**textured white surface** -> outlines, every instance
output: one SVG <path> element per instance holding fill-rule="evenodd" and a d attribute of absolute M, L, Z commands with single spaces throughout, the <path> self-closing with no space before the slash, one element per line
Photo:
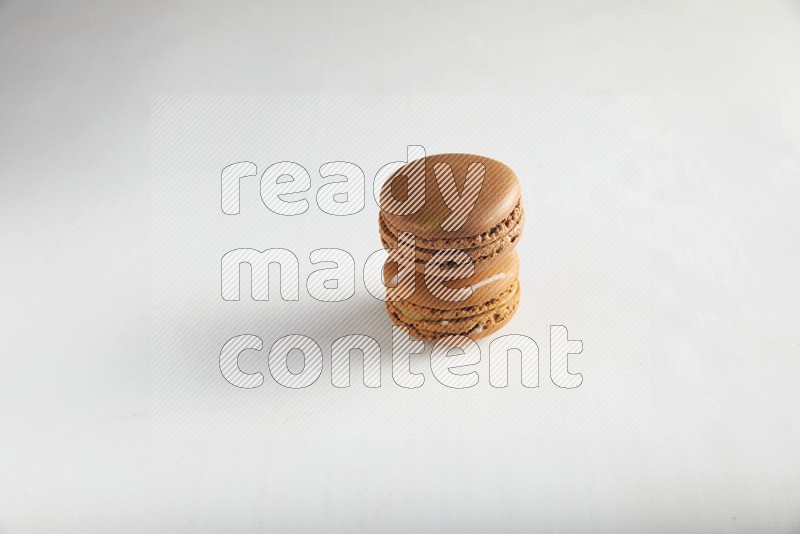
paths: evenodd
<path fill-rule="evenodd" d="M 800 527 L 800 419 L 796 401 L 800 367 L 798 248 L 800 184 L 800 8 L 793 2 L 706 2 L 691 4 L 632 2 L 521 4 L 274 5 L 250 3 L 0 4 L 0 221 L 3 364 L 0 381 L 0 532 L 93 531 L 434 531 L 541 530 L 564 531 L 797 531 Z M 423 93 L 427 94 L 642 95 L 650 102 L 651 156 L 650 347 L 640 358 L 649 362 L 649 421 L 632 436 L 577 435 L 448 437 L 408 424 L 411 436 L 348 438 L 345 427 L 332 437 L 193 439 L 152 437 L 150 354 L 150 95 L 178 93 L 207 94 Z"/>

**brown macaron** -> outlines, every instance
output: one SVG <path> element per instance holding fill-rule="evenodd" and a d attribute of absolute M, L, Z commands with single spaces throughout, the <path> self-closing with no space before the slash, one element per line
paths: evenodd
<path fill-rule="evenodd" d="M 493 333 L 509 321 L 519 305 L 520 289 L 518 280 L 519 258 L 517 252 L 513 251 L 493 263 L 490 267 L 464 279 L 445 281 L 415 271 L 414 291 L 401 300 L 392 300 L 403 296 L 395 286 L 387 288 L 386 308 L 394 323 L 407 329 L 415 337 L 430 341 L 436 341 L 448 335 L 467 335 L 476 339 Z M 384 267 L 384 279 L 393 285 L 398 266 L 388 262 Z"/>
<path fill-rule="evenodd" d="M 398 253 L 392 254 L 384 267 L 384 280 L 387 286 L 386 307 L 392 321 L 420 339 L 437 341 L 450 335 L 466 335 L 475 339 L 493 333 L 509 321 L 519 305 L 520 289 L 518 278 L 519 258 L 514 249 L 522 233 L 524 218 L 519 182 L 515 173 L 506 165 L 487 157 L 465 154 L 440 154 L 413 161 L 397 170 L 382 187 L 379 229 L 383 246 L 389 250 L 396 249 Z M 397 284 L 397 261 L 413 261 L 413 292 L 408 278 Z M 413 256 L 407 245 L 414 244 Z"/>
<path fill-rule="evenodd" d="M 505 164 L 487 157 L 467 154 L 440 154 L 413 161 L 397 170 L 381 188 L 379 226 L 382 243 L 386 249 L 398 248 L 398 237 L 403 233 L 413 234 L 416 253 L 416 268 L 421 271 L 436 253 L 443 250 L 460 250 L 471 259 L 477 271 L 483 270 L 499 257 L 514 248 L 522 233 L 524 216 L 518 179 L 515 173 Z M 428 268 L 439 268 L 442 273 L 459 267 L 464 263 L 448 257 L 447 261 L 433 262 Z M 396 207 L 404 202 L 408 205 L 405 211 Z"/>

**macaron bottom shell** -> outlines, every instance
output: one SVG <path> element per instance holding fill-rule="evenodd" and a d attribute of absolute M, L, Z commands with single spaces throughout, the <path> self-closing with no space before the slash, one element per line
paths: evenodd
<path fill-rule="evenodd" d="M 407 329 L 413 337 L 434 342 L 450 335 L 465 335 L 473 339 L 478 339 L 496 332 L 512 318 L 518 307 L 520 298 L 520 283 L 516 281 L 510 289 L 497 297 L 480 306 L 447 310 L 404 305 L 403 301 L 386 301 L 386 308 L 393 323 Z"/>

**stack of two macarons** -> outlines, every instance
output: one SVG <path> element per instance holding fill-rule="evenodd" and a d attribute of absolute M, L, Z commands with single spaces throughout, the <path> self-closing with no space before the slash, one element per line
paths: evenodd
<path fill-rule="evenodd" d="M 392 321 L 415 337 L 434 342 L 451 335 L 464 335 L 476 339 L 496 332 L 509 321 L 516 311 L 520 301 L 519 260 L 515 247 L 522 233 L 524 217 L 518 178 L 509 167 L 493 159 L 469 154 L 441 154 L 411 162 L 398 170 L 387 180 L 381 191 L 380 235 L 384 248 L 395 251 L 413 234 L 414 254 L 414 276 L 413 291 L 408 291 L 408 285 L 398 284 L 399 263 L 390 256 L 384 267 L 384 280 L 387 285 L 386 307 Z M 409 213 L 388 209 L 397 204 L 398 197 L 406 199 L 420 192 L 419 182 L 413 186 L 415 177 L 424 182 L 424 199 L 420 208 Z"/>

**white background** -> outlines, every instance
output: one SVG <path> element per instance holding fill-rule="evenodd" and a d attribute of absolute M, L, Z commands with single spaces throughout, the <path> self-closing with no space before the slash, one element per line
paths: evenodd
<path fill-rule="evenodd" d="M 649 107 L 642 97 L 408 96 L 193 97 L 170 96 L 153 99 L 153 165 L 151 191 L 151 298 L 152 418 L 155 435 L 166 437 L 233 437 L 412 440 L 463 439 L 601 437 L 641 437 L 650 415 L 650 140 Z M 481 364 L 473 369 L 484 377 L 473 390 L 455 391 L 443 386 L 432 375 L 429 352 L 412 358 L 411 371 L 428 375 L 421 389 L 410 392 L 398 386 L 392 376 L 391 322 L 382 302 L 372 297 L 364 285 L 379 286 L 381 262 L 368 268 L 365 262 L 381 245 L 378 233 L 378 208 L 372 185 L 378 169 L 406 156 L 408 143 L 421 144 L 430 153 L 459 151 L 489 153 L 518 171 L 526 210 L 526 230 L 518 248 L 523 299 L 517 314 L 502 332 L 480 341 Z M 310 336 L 324 351 L 323 377 L 305 391 L 285 390 L 271 378 L 258 391 L 242 391 L 222 379 L 219 352 L 229 339 L 242 334 L 261 336 L 265 350 L 241 354 L 240 365 L 246 372 L 268 373 L 267 356 L 274 341 L 291 334 Z M 221 296 L 220 260 L 229 250 L 281 248 L 291 251 L 300 262 L 298 301 L 284 301 L 277 290 L 291 275 L 273 268 L 269 302 L 250 299 L 250 267 L 242 268 L 241 301 L 225 301 Z M 335 339 L 352 334 L 369 335 L 383 346 L 382 389 L 369 391 L 364 385 L 360 357 L 353 359 L 350 391 L 331 386 L 330 350 Z M 489 385 L 489 342 L 505 334 L 524 334 L 540 345 L 540 390 L 521 388 L 519 356 L 512 358 L 508 373 L 514 386 L 502 391 Z M 267 209 L 260 196 L 260 176 L 271 163 L 289 159 L 312 172 L 310 191 L 286 197 L 309 202 L 306 213 L 283 217 Z M 326 161 L 354 161 L 367 175 L 360 186 L 365 208 L 349 216 L 331 216 L 318 207 L 317 194 L 324 182 L 318 170 Z M 317 302 L 306 287 L 310 273 L 321 268 L 310 263 L 310 252 L 326 247 L 347 251 L 354 263 L 355 295 L 339 302 Z M 565 391 L 550 381 L 550 325 L 563 325 L 586 344 L 586 353 L 573 358 L 570 369 L 588 377 L 579 391 Z M 252 160 L 261 171 L 240 181 L 240 214 L 227 216 L 220 208 L 220 169 L 243 158 Z M 295 372 L 302 368 L 302 356 L 295 351 L 288 361 Z M 494 187 L 489 175 L 483 188 Z"/>
<path fill-rule="evenodd" d="M 436 531 L 539 530 L 562 531 L 796 531 L 800 526 L 800 421 L 796 392 L 800 369 L 798 253 L 800 182 L 800 6 L 790 2 L 585 2 L 524 4 L 264 5 L 236 3 L 44 4 L 0 3 L 0 153 L 3 165 L 0 219 L 3 363 L 0 382 L 0 532 L 85 531 Z M 388 437 L 336 434 L 234 437 L 166 436 L 154 430 L 151 370 L 150 106 L 152 94 L 472 94 L 641 96 L 649 105 L 648 292 L 649 347 L 640 356 L 648 370 L 646 425 L 636 416 L 635 431 L 529 435 L 444 433 L 407 424 Z M 557 392 L 546 381 L 531 397 L 530 410 L 537 411 L 537 394 L 551 402 Z M 624 428 L 611 412 L 597 416 L 592 425 Z M 536 197 L 536 181 L 524 183 L 526 200 Z M 272 155 L 247 153 L 263 168 Z M 530 227 L 521 246 L 536 251 Z M 384 148 L 399 160 L 402 147 Z M 438 388 L 428 373 L 424 388 Z M 585 337 L 585 361 L 592 341 Z"/>

